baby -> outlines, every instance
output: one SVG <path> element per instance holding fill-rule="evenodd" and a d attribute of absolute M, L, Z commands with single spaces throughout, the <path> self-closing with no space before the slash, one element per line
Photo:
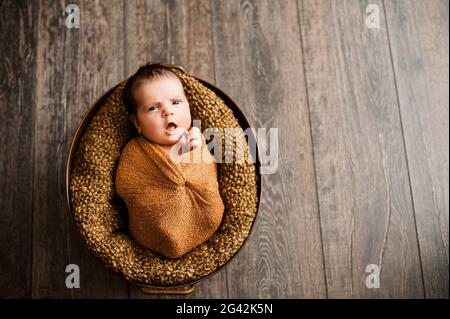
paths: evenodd
<path fill-rule="evenodd" d="M 195 127 L 191 127 L 191 115 L 188 101 L 184 93 L 184 88 L 175 73 L 160 65 L 155 64 L 142 67 L 129 81 L 125 89 L 124 100 L 138 133 L 142 135 L 149 140 L 159 145 L 174 161 L 182 153 L 196 148 L 201 146 L 201 133 L 199 129 Z"/>
<path fill-rule="evenodd" d="M 208 151 L 204 138 L 199 129 L 191 125 L 190 107 L 181 82 L 175 72 L 161 64 L 150 64 L 142 67 L 128 80 L 124 90 L 124 102 L 139 135 L 128 142 L 122 151 L 115 177 L 116 192 L 126 203 L 128 209 L 130 235 L 141 245 L 168 258 L 178 258 L 210 238 L 220 225 L 224 211 L 224 206 L 220 196 L 217 178 L 217 167 L 213 157 Z M 202 161 L 193 163 L 185 160 L 194 154 Z"/>

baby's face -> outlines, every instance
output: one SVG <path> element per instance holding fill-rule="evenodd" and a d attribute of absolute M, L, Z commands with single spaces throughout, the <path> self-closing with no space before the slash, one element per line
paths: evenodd
<path fill-rule="evenodd" d="M 139 86 L 135 92 L 135 98 L 137 105 L 136 117 L 132 118 L 137 129 L 148 139 L 160 145 L 173 145 L 178 141 L 184 132 L 190 128 L 191 124 L 191 117 L 189 104 L 183 90 L 180 80 L 175 76 L 163 76 L 143 83 Z"/>

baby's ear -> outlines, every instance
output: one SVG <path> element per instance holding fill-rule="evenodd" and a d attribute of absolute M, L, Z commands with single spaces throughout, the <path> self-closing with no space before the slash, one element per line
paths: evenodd
<path fill-rule="evenodd" d="M 141 131 L 139 125 L 138 127 L 137 121 L 135 115 L 131 115 L 130 118 L 130 119 L 139 133 L 139 135 Z"/>

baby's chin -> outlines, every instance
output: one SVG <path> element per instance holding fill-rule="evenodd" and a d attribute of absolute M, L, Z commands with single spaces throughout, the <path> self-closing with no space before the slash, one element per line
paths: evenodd
<path fill-rule="evenodd" d="M 173 145 L 180 141 L 181 137 L 182 138 L 185 131 L 183 130 L 178 131 L 180 132 L 175 132 L 171 134 L 168 134 L 164 133 L 156 140 L 153 141 L 155 142 L 162 145 Z"/>
<path fill-rule="evenodd" d="M 161 141 L 161 144 L 169 145 L 173 145 L 177 143 L 182 137 L 182 135 L 170 135 L 172 136 L 165 137 L 163 141 Z"/>
<path fill-rule="evenodd" d="M 154 136 L 148 136 L 147 134 L 143 133 L 144 137 L 148 140 L 157 144 L 169 146 L 175 144 L 180 141 L 184 134 L 188 132 L 188 129 L 182 128 L 183 127 L 178 127 L 174 130 L 169 132 L 165 131 L 159 132 L 157 136 L 153 135 Z"/>
<path fill-rule="evenodd" d="M 178 127 L 172 131 L 164 131 L 163 134 L 164 137 L 169 139 L 169 140 L 177 142 L 188 130 L 182 127 Z"/>

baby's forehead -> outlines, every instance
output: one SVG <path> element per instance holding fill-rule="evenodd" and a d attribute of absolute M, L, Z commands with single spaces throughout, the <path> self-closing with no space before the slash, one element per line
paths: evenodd
<path fill-rule="evenodd" d="M 182 86 L 182 83 L 180 79 L 177 75 L 168 73 L 166 74 L 162 74 L 148 80 L 152 83 L 153 82 L 163 82 L 169 80 L 172 82 L 176 82 Z"/>
<path fill-rule="evenodd" d="M 180 80 L 176 75 L 162 75 L 155 78 L 142 81 L 144 85 L 145 83 L 147 88 L 156 87 L 166 87 L 171 89 L 172 90 L 183 91 L 184 93 L 184 88 L 181 81 Z"/>
<path fill-rule="evenodd" d="M 159 77 L 147 80 L 142 82 L 137 89 L 137 94 L 136 98 L 139 100 L 157 100 L 161 98 L 181 98 L 185 96 L 185 92 L 182 83 L 179 78 L 175 75 L 163 75 Z"/>

